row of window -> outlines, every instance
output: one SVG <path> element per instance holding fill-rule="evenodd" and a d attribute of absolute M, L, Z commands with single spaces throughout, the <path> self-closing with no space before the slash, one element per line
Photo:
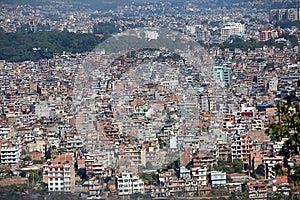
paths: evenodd
<path fill-rule="evenodd" d="M 49 183 L 50 186 L 53 186 L 54 184 L 53 183 Z M 55 183 L 55 187 L 56 186 L 60 185 L 57 183 Z M 63 187 L 64 183 L 59 184 L 62 185 Z"/>
<path fill-rule="evenodd" d="M 50 171 L 62 171 L 62 168 L 50 168 Z"/>
<path fill-rule="evenodd" d="M 48 173 L 50 177 L 51 176 L 63 176 L 63 173 Z"/>
<path fill-rule="evenodd" d="M 59 179 L 59 178 L 50 178 L 50 181 L 55 181 L 53 180 L 58 181 Z M 61 180 L 65 179 L 64 178 L 60 178 L 60 181 Z"/>
<path fill-rule="evenodd" d="M 60 191 L 64 189 L 62 188 L 59 190 L 59 188 L 49 188 L 50 192 L 51 191 Z"/>
<path fill-rule="evenodd" d="M 144 184 L 140 183 L 142 184 L 137 185 L 139 184 L 130 185 L 132 184 L 118 184 L 118 187 L 139 187 L 137 186 L 142 187 L 144 187 Z"/>
<path fill-rule="evenodd" d="M 122 189 L 118 191 L 121 193 L 126 193 L 139 192 L 140 191 L 141 192 L 145 191 L 143 189 L 139 189 L 141 190 L 137 189 L 132 190 L 134 191 L 126 189 L 122 190 Z"/>

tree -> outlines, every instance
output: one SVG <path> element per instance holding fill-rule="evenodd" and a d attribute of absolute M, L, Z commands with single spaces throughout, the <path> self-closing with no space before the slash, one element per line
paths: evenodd
<path fill-rule="evenodd" d="M 116 24 L 112 23 L 104 22 L 100 22 L 96 24 L 95 24 L 93 28 L 93 33 L 96 34 L 106 34 L 104 35 L 109 34 L 117 33 L 119 32 L 119 28 Z"/>
<path fill-rule="evenodd" d="M 158 183 L 158 175 L 154 173 L 138 173 L 139 178 L 141 178 L 147 186 L 148 185 L 157 185 Z"/>
<path fill-rule="evenodd" d="M 286 175 L 286 171 L 284 171 L 281 164 L 276 164 L 273 168 L 273 169 L 276 173 L 276 175 L 281 176 L 282 176 Z"/>
<path fill-rule="evenodd" d="M 219 159 L 218 164 L 217 166 L 213 166 L 213 168 L 211 169 L 218 171 L 223 171 L 229 174 L 234 173 L 242 173 L 243 169 L 243 164 L 242 160 L 238 159 L 236 159 L 231 162 L 222 161 L 220 160 Z"/>
<path fill-rule="evenodd" d="M 269 126 L 266 132 L 267 134 L 271 135 L 272 139 L 275 141 L 281 141 L 282 139 L 286 139 L 283 146 L 282 150 L 279 155 L 286 156 L 284 157 L 289 158 L 296 155 L 299 155 L 300 149 L 300 112 L 299 107 L 297 107 L 288 100 L 287 103 L 284 103 L 279 101 L 277 105 L 277 110 L 278 114 L 277 119 L 277 123 L 271 124 Z"/>
<path fill-rule="evenodd" d="M 32 160 L 30 156 L 28 154 L 24 159 L 24 161 L 31 161 Z"/>
<path fill-rule="evenodd" d="M 299 155 L 300 149 L 300 109 L 296 105 L 291 102 L 291 98 L 289 95 L 286 103 L 279 101 L 277 105 L 277 123 L 270 124 L 266 132 L 268 134 L 271 136 L 273 141 L 280 141 L 284 139 L 285 141 L 282 148 L 281 152 L 278 154 L 283 156 L 287 159 L 297 155 Z M 295 166 L 293 169 L 293 174 L 291 178 L 296 186 L 300 186 L 300 166 Z M 273 168 L 277 175 L 285 175 L 281 165 L 277 165 Z"/>
<path fill-rule="evenodd" d="M 101 37 L 97 37 L 92 34 L 78 34 L 67 32 L 50 31 L 52 32 L 34 32 L 36 33 L 28 32 L 4 33 L 0 32 L 0 59 L 15 62 L 30 60 L 37 60 L 45 58 L 52 58 L 53 53 L 61 53 L 64 51 L 74 53 L 80 53 L 90 51 L 103 41 L 110 36 Z"/>
<path fill-rule="evenodd" d="M 155 169 L 154 168 L 151 162 L 147 161 L 149 162 L 146 162 L 146 169 L 151 170 Z"/>

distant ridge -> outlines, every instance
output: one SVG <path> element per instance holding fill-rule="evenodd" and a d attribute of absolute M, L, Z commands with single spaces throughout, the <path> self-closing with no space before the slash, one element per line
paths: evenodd
<path fill-rule="evenodd" d="M 119 6 L 126 4 L 133 3 L 150 3 L 159 2 L 163 0 L 0 0 L 0 5 L 3 4 L 19 5 L 26 4 L 34 6 L 41 5 L 45 5 L 50 3 L 61 2 L 66 2 L 70 4 L 84 5 L 86 7 L 99 10 L 111 10 L 115 9 Z M 200 5 L 204 8 L 210 8 L 214 9 L 215 8 L 226 7 L 228 8 L 244 6 L 250 6 L 254 8 L 265 9 L 272 9 L 276 8 L 277 9 L 282 8 L 297 7 L 299 4 L 299 0 L 251 0 L 247 1 L 241 0 L 190 0 L 189 2 L 196 5 Z M 172 4 L 177 4 L 184 5 L 188 2 L 185 0 L 168 0 Z"/>

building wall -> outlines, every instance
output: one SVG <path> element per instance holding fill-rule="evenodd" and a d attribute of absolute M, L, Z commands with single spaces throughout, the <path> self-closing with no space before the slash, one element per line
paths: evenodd
<path fill-rule="evenodd" d="M 214 188 L 214 186 L 226 185 L 226 172 L 211 171 L 210 176 L 211 184 Z"/>
<path fill-rule="evenodd" d="M 20 152 L 20 148 L 18 146 L 14 146 L 10 143 L 4 143 L 6 144 L 2 144 L 0 153 L 1 163 L 1 164 L 6 165 L 14 165 L 18 164 L 19 160 Z"/>
<path fill-rule="evenodd" d="M 119 176 L 117 178 L 117 187 L 118 195 L 129 195 L 135 193 L 144 193 L 144 182 L 136 176 L 135 176 L 130 172 L 124 172 Z"/>

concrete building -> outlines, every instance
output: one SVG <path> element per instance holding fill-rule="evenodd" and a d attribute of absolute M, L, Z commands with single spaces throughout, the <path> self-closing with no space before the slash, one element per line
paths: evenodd
<path fill-rule="evenodd" d="M 221 39 L 222 41 L 226 41 L 230 36 L 237 35 L 241 36 L 245 31 L 245 25 L 240 23 L 229 23 L 225 25 L 226 26 L 221 29 Z"/>
<path fill-rule="evenodd" d="M 206 186 L 207 184 L 207 166 L 201 166 L 197 167 L 191 168 L 191 172 L 193 180 L 197 181 L 198 184 L 202 186 Z"/>
<path fill-rule="evenodd" d="M 279 9 L 271 9 L 269 13 L 269 17 L 270 21 L 296 21 L 300 19 L 300 9 L 299 7 L 297 8 Z"/>
<path fill-rule="evenodd" d="M 231 78 L 232 74 L 231 69 L 227 68 L 229 67 L 223 66 L 214 66 L 214 78 L 217 80 L 225 81 L 226 83 L 230 85 L 231 83 Z"/>
<path fill-rule="evenodd" d="M 217 186 L 225 186 L 226 184 L 226 172 L 212 171 L 210 173 L 210 182 L 212 186 L 212 187 Z"/>
<path fill-rule="evenodd" d="M 73 186 L 72 182 L 74 182 L 75 178 L 74 170 L 71 170 L 72 166 L 68 163 L 64 163 L 66 164 L 62 164 L 52 165 L 48 166 L 48 190 L 51 191 L 60 191 L 69 192 L 72 190 L 72 186 Z"/>
<path fill-rule="evenodd" d="M 279 37 L 278 36 L 278 32 L 273 28 L 265 28 L 261 29 L 259 33 L 259 37 L 260 41 L 265 41 Z"/>
<path fill-rule="evenodd" d="M 44 117 L 49 118 L 50 116 L 51 109 L 46 101 L 41 101 L 40 103 L 36 105 L 35 110 L 35 112 L 36 116 L 41 117 L 39 118 Z"/>
<path fill-rule="evenodd" d="M 9 127 L 3 126 L 5 127 L 0 127 L 0 139 L 6 139 L 6 140 L 10 138 L 12 135 L 13 137 L 14 129 L 15 128 Z"/>
<path fill-rule="evenodd" d="M 6 165 L 14 165 L 18 164 L 20 155 L 20 150 L 18 146 L 14 146 L 14 145 L 8 142 L 3 144 L 2 144 L 0 152 L 0 156 L 1 164 Z"/>
<path fill-rule="evenodd" d="M 131 173 L 133 172 L 124 172 L 119 176 L 117 178 L 117 187 L 118 195 L 130 195 L 134 193 L 144 193 L 144 182 L 137 176 L 135 176 Z"/>

